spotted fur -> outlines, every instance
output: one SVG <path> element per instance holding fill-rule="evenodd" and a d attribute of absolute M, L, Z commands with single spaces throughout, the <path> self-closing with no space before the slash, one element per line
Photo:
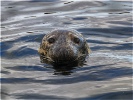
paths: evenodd
<path fill-rule="evenodd" d="M 90 49 L 85 39 L 81 34 L 76 31 L 60 30 L 55 30 L 47 34 L 43 37 L 42 42 L 38 51 L 40 55 L 40 59 L 42 63 L 44 63 L 51 64 L 55 66 L 72 64 L 73 63 L 78 66 L 83 64 L 86 58 L 90 53 L 91 50 Z"/>

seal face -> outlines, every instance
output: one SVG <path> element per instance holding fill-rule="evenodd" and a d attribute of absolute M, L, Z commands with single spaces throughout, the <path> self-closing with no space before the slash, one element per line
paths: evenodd
<path fill-rule="evenodd" d="M 90 52 L 89 46 L 88 45 L 86 41 L 82 35 L 76 31 L 62 30 L 55 30 L 47 34 L 43 37 L 42 42 L 38 51 L 40 55 L 40 59 L 42 63 L 45 63 L 50 64 L 54 66 L 81 66 L 84 62 L 87 56 Z"/>

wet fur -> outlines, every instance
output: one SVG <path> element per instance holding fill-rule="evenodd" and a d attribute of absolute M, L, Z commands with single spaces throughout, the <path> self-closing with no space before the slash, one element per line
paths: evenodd
<path fill-rule="evenodd" d="M 40 59 L 42 63 L 45 63 L 54 65 L 54 61 L 55 62 L 50 56 L 50 52 L 48 51 L 52 48 L 50 48 L 50 44 L 46 41 L 43 41 L 48 38 L 49 38 L 51 34 L 56 34 L 57 36 L 56 35 L 57 39 L 60 35 L 65 34 L 72 33 L 72 35 L 75 34 L 75 32 L 71 31 L 63 30 L 56 30 L 51 32 L 45 36 L 44 37 L 41 44 L 40 43 L 40 47 L 38 51 L 40 55 Z M 86 55 L 87 57 L 90 53 L 90 49 L 85 39 L 83 38 L 85 43 L 84 42 L 84 46 L 83 44 L 82 46 L 78 53 L 78 57 L 74 60 L 77 60 L 78 66 L 82 66 L 86 58 Z M 77 36 L 79 36 L 83 37 L 81 34 L 77 32 L 76 31 Z M 61 46 L 66 48 L 67 46 L 69 44 L 65 44 L 66 46 Z M 71 52 L 69 52 L 70 54 L 71 56 Z M 61 42 L 63 41 L 58 41 Z M 59 43 L 58 45 L 60 46 Z M 54 56 L 56 56 L 55 54 Z"/>

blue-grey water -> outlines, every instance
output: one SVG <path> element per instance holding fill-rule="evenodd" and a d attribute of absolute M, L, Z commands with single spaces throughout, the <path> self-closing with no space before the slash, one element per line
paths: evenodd
<path fill-rule="evenodd" d="M 132 60 L 133 62 L 132 55 L 132 1 L 78 1 L 72 1 L 48 0 L 35 0 L 31 1 L 2 1 L 1 4 L 1 88 L 2 100 L 6 99 L 9 100 L 17 100 L 21 99 L 24 100 L 28 99 L 33 100 L 40 100 L 38 99 L 46 100 L 77 100 L 132 100 Z M 82 67 L 78 67 L 64 70 L 60 69 L 56 69 L 49 65 L 44 64 L 40 63 L 40 59 L 37 51 L 44 35 L 50 31 L 56 29 L 73 29 L 78 31 L 83 34 L 87 41 L 92 51 L 88 60 L 86 64 Z"/>

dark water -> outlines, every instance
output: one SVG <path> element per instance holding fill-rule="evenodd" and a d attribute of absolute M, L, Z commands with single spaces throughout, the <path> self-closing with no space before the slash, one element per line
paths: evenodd
<path fill-rule="evenodd" d="M 2 14 L 1 19 L 1 69 L 2 99 L 13 100 L 23 99 L 38 100 L 38 99 L 47 100 L 52 100 L 50 99 L 59 100 L 132 100 L 132 1 L 113 1 L 103 2 L 97 1 L 93 2 L 81 1 L 71 1 L 67 2 L 56 0 L 43 0 L 44 2 L 35 1 L 24 1 L 14 2 L 8 1 L 2 2 L 1 13 Z M 57 28 L 74 29 L 82 33 L 85 37 L 92 51 L 89 59 L 86 65 L 82 67 L 73 68 L 69 68 L 64 69 L 60 68 L 56 69 L 49 65 L 44 64 L 40 63 L 39 55 L 37 51 L 39 47 L 41 40 L 45 34 L 50 31 Z"/>

